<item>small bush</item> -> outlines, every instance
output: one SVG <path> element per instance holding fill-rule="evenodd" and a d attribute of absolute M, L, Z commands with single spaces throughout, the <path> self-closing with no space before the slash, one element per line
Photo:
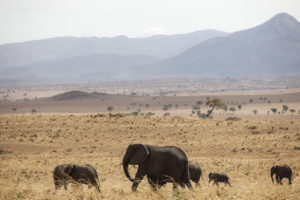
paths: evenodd
<path fill-rule="evenodd" d="M 165 113 L 164 113 L 163 117 L 169 117 L 171 115 L 169 114 L 171 113 L 167 112 Z"/>
<path fill-rule="evenodd" d="M 300 146 L 294 146 L 294 150 L 300 150 Z"/>
<path fill-rule="evenodd" d="M 236 121 L 241 120 L 241 118 L 235 117 L 229 117 L 225 119 L 228 121 Z"/>

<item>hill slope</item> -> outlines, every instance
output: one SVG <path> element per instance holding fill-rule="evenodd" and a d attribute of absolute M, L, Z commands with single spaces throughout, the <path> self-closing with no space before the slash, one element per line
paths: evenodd
<path fill-rule="evenodd" d="M 281 13 L 271 19 L 263 24 L 247 30 L 236 32 L 225 37 L 213 38 L 197 45 L 177 56 L 164 60 L 153 66 L 151 71 L 156 71 L 155 76 L 244 76 L 260 76 L 289 75 L 300 74 L 300 23 L 294 18 L 285 13 Z"/>
<path fill-rule="evenodd" d="M 213 37 L 222 36 L 226 35 L 228 33 L 212 30 L 206 30 L 189 33 L 173 35 L 158 35 L 150 37 L 140 38 L 129 38 L 124 36 L 120 36 L 112 38 L 101 38 L 93 37 L 87 38 L 65 37 L 53 38 L 28 42 L 0 45 L 0 70 L 5 68 L 28 65 L 40 62 L 49 61 L 55 61 L 73 57 L 95 54 L 101 54 L 106 53 L 126 55 L 145 55 L 159 59 L 170 57 L 180 53 L 189 48 L 203 41 Z"/>

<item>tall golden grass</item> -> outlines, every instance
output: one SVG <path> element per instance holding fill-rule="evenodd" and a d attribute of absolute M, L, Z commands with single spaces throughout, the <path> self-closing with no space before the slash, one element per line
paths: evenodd
<path fill-rule="evenodd" d="M 175 117 L 168 118 L 156 117 L 143 117 L 123 116 L 111 117 L 98 115 L 76 114 L 13 114 L 0 116 L 0 199 L 168 199 L 300 199 L 300 150 L 296 147 L 300 147 L 300 121 L 277 121 L 245 120 L 237 121 L 209 120 Z M 125 177 L 121 164 L 122 158 L 129 143 L 143 143 L 161 146 L 168 145 L 180 146 L 186 153 L 190 160 L 196 160 L 203 169 L 204 181 L 200 181 L 202 187 L 196 187 L 192 190 L 184 189 L 172 190 L 172 185 L 168 184 L 156 192 L 152 192 L 145 177 L 139 186 L 137 193 L 131 192 L 131 182 Z M 56 165 L 65 163 L 91 164 L 98 170 L 102 193 L 98 193 L 94 188 L 90 189 L 86 186 L 78 186 L 70 184 L 67 191 L 63 189 L 55 190 L 53 180 L 53 171 Z M 283 185 L 272 184 L 270 176 L 270 168 L 276 164 L 289 164 L 293 171 L 293 184 L 289 186 L 284 178 Z M 224 186 L 221 182 L 219 187 L 208 183 L 208 172 L 225 172 L 230 178 L 233 187 Z M 130 166 L 130 173 L 133 177 L 138 167 Z"/>

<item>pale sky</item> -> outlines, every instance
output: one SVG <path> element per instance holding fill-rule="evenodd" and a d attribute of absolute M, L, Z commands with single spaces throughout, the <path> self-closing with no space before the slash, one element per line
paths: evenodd
<path fill-rule="evenodd" d="M 250 28 L 260 24 L 281 12 L 286 12 L 300 21 L 300 0 L 190 0 L 0 0 L 0 44 L 63 36 L 67 36 L 88 37 L 92 36 L 103 37 L 111 37 L 119 35 L 125 35 L 129 37 L 143 37 L 155 34 L 173 34 L 184 33 L 207 29 L 214 29 L 229 32 Z"/>

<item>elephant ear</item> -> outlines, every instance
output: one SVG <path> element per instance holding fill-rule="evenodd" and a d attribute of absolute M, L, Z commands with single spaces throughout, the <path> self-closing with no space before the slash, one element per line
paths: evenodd
<path fill-rule="evenodd" d="M 148 148 L 143 144 L 133 144 L 132 146 L 131 144 L 129 148 L 133 148 L 131 149 L 132 155 L 130 156 L 130 160 L 129 164 L 135 165 L 139 165 L 145 162 L 148 157 L 149 153 Z"/>
<path fill-rule="evenodd" d="M 64 171 L 64 172 L 70 176 L 71 176 L 72 172 L 73 173 L 75 166 L 76 165 L 69 164 L 71 165 L 67 165 Z"/>

